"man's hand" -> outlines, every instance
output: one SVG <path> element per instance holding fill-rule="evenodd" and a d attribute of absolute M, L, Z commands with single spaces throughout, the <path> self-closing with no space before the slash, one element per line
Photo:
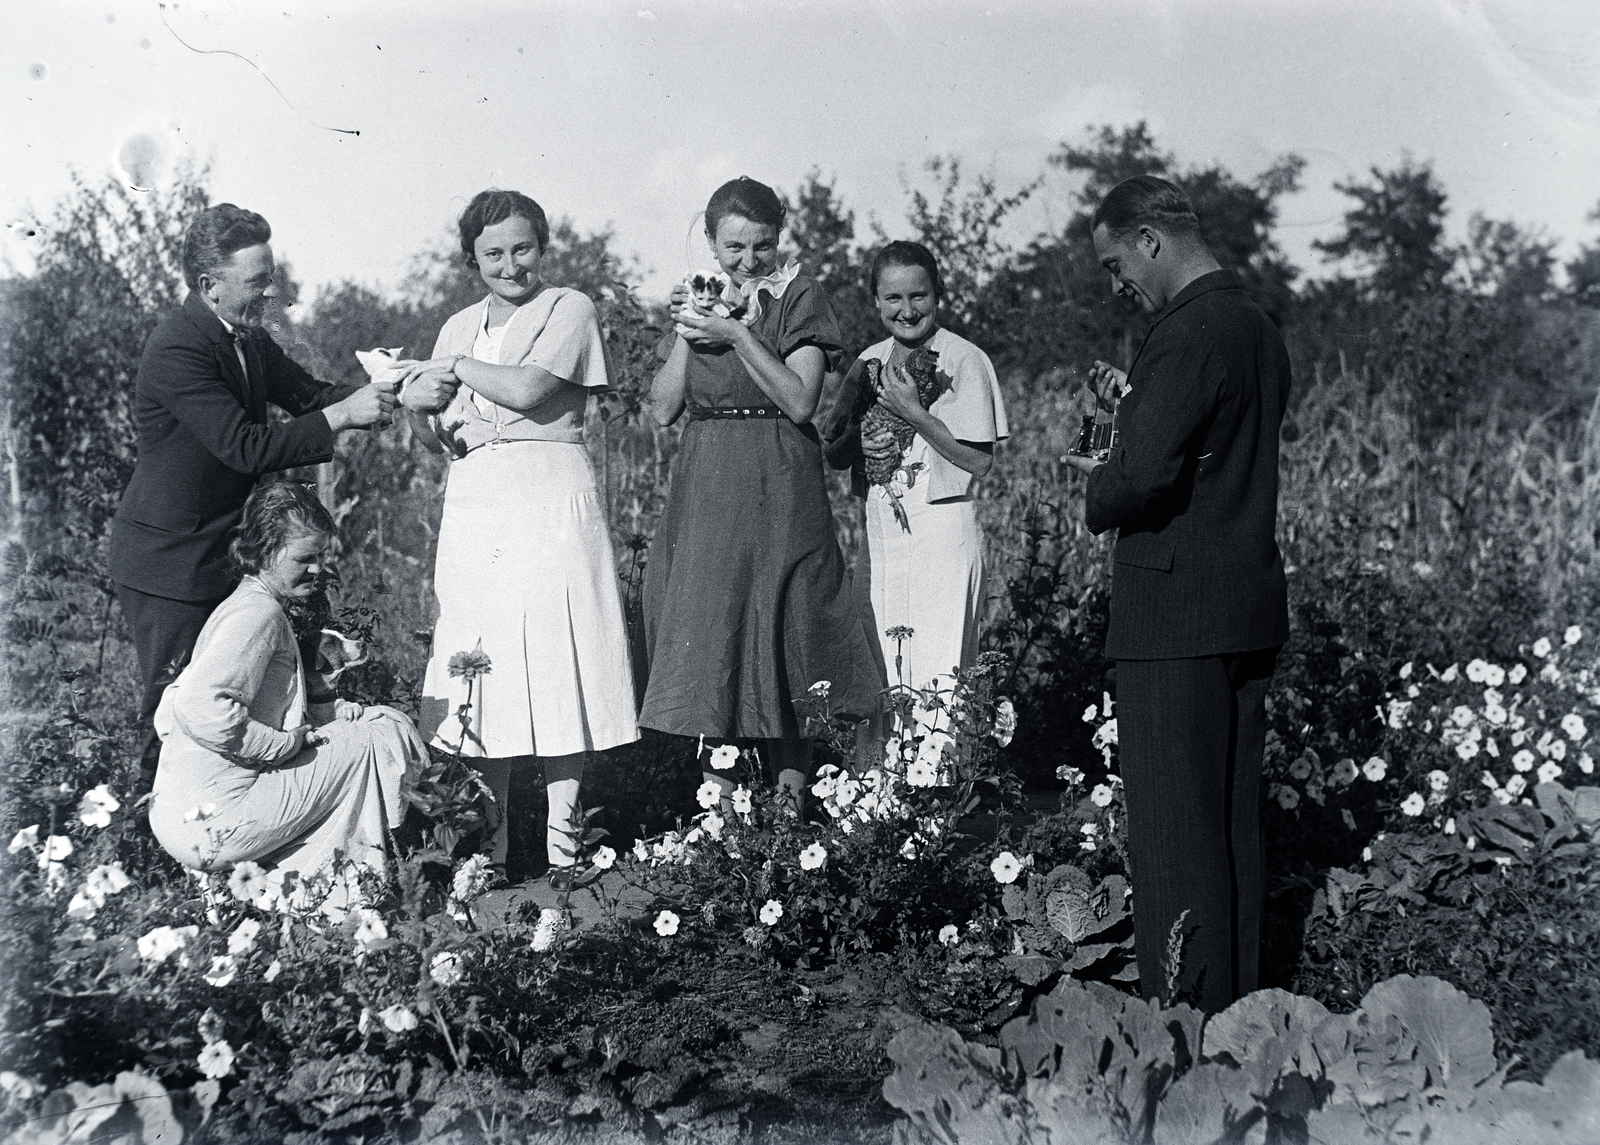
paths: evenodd
<path fill-rule="evenodd" d="M 352 428 L 384 428 L 390 425 L 397 400 L 393 393 L 376 384 L 368 384 L 346 398 L 323 411 L 332 429 L 336 432 Z"/>
<path fill-rule="evenodd" d="M 1088 372 L 1090 382 L 1096 393 L 1121 398 L 1127 391 L 1127 373 L 1108 363 L 1097 359 Z M 1114 383 L 1113 389 L 1107 383 Z"/>
<path fill-rule="evenodd" d="M 1061 459 L 1071 467 L 1081 472 L 1087 476 L 1105 462 L 1095 457 L 1072 454 L 1065 454 Z"/>
<path fill-rule="evenodd" d="M 334 709 L 334 718 L 340 720 L 353 721 L 361 718 L 365 710 L 362 704 L 340 698 L 335 700 Z"/>

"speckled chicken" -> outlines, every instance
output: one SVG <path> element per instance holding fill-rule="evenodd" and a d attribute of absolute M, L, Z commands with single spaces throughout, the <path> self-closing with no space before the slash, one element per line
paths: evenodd
<path fill-rule="evenodd" d="M 911 425 L 882 405 L 881 400 L 883 362 L 870 358 L 865 363 L 867 375 L 854 411 L 864 437 L 887 431 L 893 436 L 894 448 L 888 456 L 880 460 L 865 458 L 864 465 L 868 481 L 885 489 L 897 519 L 906 532 L 910 532 L 909 522 L 898 496 L 891 486 L 895 473 L 903 467 L 905 455 L 917 433 Z M 916 386 L 921 404 L 927 410 L 950 384 L 937 373 L 938 353 L 919 346 L 909 353 L 904 362 L 905 370 Z M 913 466 L 906 475 L 905 485 L 914 487 L 917 467 Z"/>

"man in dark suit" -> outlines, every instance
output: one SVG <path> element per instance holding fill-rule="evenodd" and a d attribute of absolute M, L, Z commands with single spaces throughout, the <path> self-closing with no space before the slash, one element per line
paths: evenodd
<path fill-rule="evenodd" d="M 319 382 L 288 358 L 259 324 L 268 300 L 275 296 L 269 224 L 259 215 L 228 203 L 202 211 L 186 232 L 181 258 L 189 293 L 181 309 L 167 317 L 149 337 L 137 378 L 132 413 L 137 435 L 137 466 L 111 526 L 110 571 L 137 650 L 142 693 L 139 711 L 146 727 L 143 763 L 148 783 L 159 747 L 149 725 L 163 689 L 189 655 L 205 619 L 238 583 L 226 560 L 229 535 L 260 475 L 330 460 L 339 430 L 388 425 L 395 398 L 375 387 L 334 386 Z M 289 422 L 268 421 L 268 402 L 293 415 Z"/>
<path fill-rule="evenodd" d="M 1179 994 L 1212 1013 L 1257 987 L 1263 866 L 1259 807 L 1267 686 L 1288 630 L 1285 574 L 1276 539 L 1279 433 L 1290 384 L 1290 362 L 1279 331 L 1202 243 L 1195 211 L 1179 187 L 1145 175 L 1120 184 L 1102 201 L 1091 222 L 1096 255 L 1112 277 L 1114 292 L 1135 299 L 1153 322 L 1126 378 L 1129 390 L 1117 413 L 1119 441 L 1103 464 L 1077 457 L 1072 462 L 1087 474 L 1086 522 L 1093 533 L 1117 528 L 1107 654 L 1116 661 L 1120 765 L 1126 793 L 1136 941 L 1143 994 L 1165 997 L 1168 936 L 1181 915 L 1184 940 Z"/>

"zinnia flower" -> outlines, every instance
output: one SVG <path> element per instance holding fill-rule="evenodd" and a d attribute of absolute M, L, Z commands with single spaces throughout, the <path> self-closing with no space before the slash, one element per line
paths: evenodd
<path fill-rule="evenodd" d="M 381 1011 L 378 1016 L 386 1028 L 393 1032 L 399 1033 L 416 1029 L 419 1023 L 415 1014 L 407 1007 L 401 1004 L 395 1004 Z"/>
<path fill-rule="evenodd" d="M 87 826 L 102 829 L 109 826 L 111 814 L 120 809 L 120 803 L 112 794 L 106 784 L 102 783 L 85 793 L 78 806 L 78 815 L 81 822 Z"/>
<path fill-rule="evenodd" d="M 536 952 L 548 951 L 555 943 L 558 937 L 571 929 L 571 922 L 566 912 L 553 908 L 542 908 L 531 943 L 531 948 Z"/>
<path fill-rule="evenodd" d="M 814 870 L 820 868 L 825 862 L 827 858 L 827 850 L 819 843 L 813 842 L 800 852 L 799 859 L 800 866 L 804 870 Z"/>
<path fill-rule="evenodd" d="M 490 856 L 483 854 L 474 854 L 463 861 L 455 871 L 452 881 L 452 897 L 462 904 L 469 903 L 480 895 L 487 887 L 491 874 L 491 865 Z"/>
<path fill-rule="evenodd" d="M 1383 758 L 1373 755 L 1362 767 L 1362 773 L 1369 781 L 1376 782 L 1382 781 L 1386 775 L 1387 763 Z"/>
<path fill-rule="evenodd" d="M 471 652 L 458 652 L 451 656 L 447 663 L 448 676 L 462 678 L 470 682 L 491 671 L 491 660 L 482 650 L 481 643 Z"/>
<path fill-rule="evenodd" d="M 727 770 L 732 768 L 737 764 L 739 757 L 739 750 L 736 746 L 729 744 L 724 744 L 716 747 L 711 751 L 709 761 L 711 767 L 715 770 Z"/>
<path fill-rule="evenodd" d="M 1415 817 L 1420 815 L 1426 806 L 1426 801 L 1420 793 L 1413 792 L 1401 803 L 1401 810 L 1406 816 Z"/>
<path fill-rule="evenodd" d="M 680 919 L 673 911 L 663 909 L 658 915 L 654 923 L 654 928 L 661 937 L 668 937 L 677 933 L 679 927 Z"/>
<path fill-rule="evenodd" d="M 197 1062 L 202 1073 L 208 1078 L 219 1079 L 232 1073 L 234 1060 L 234 1052 L 225 1040 L 217 1040 L 207 1044 L 198 1055 Z"/>
<path fill-rule="evenodd" d="M 938 932 L 938 940 L 941 945 L 948 947 L 956 946 L 959 941 L 959 928 L 953 924 L 947 924 Z"/>
<path fill-rule="evenodd" d="M 783 904 L 775 899 L 769 899 L 762 907 L 759 912 L 760 921 L 769 927 L 775 926 L 784 914 Z"/>
<path fill-rule="evenodd" d="M 1009 851 L 1003 851 L 990 863 L 990 869 L 996 881 L 1002 884 L 1010 884 L 1015 882 L 1022 870 L 1022 866 L 1018 859 Z"/>

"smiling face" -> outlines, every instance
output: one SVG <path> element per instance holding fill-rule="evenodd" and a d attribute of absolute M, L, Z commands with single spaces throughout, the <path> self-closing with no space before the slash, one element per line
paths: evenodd
<path fill-rule="evenodd" d="M 730 214 L 722 218 L 717 227 L 715 235 L 710 237 L 711 250 L 720 268 L 729 275 L 735 285 L 740 286 L 751 279 L 768 275 L 776 269 L 778 254 L 778 229 L 770 225 L 758 223 L 740 216 Z"/>
<path fill-rule="evenodd" d="M 257 579 L 280 600 L 303 599 L 314 591 L 325 551 L 331 538 L 323 534 L 297 529 L 292 531 L 285 543 L 262 567 L 256 574 Z"/>
<path fill-rule="evenodd" d="M 1133 299 L 1146 314 L 1153 314 L 1161 310 L 1168 300 L 1157 258 L 1160 251 L 1160 240 L 1146 227 L 1121 235 L 1115 235 L 1103 224 L 1093 231 L 1092 239 L 1097 258 L 1111 276 L 1113 293 Z"/>
<path fill-rule="evenodd" d="M 276 297 L 273 256 L 269 244 L 263 243 L 235 251 L 227 262 L 199 276 L 200 295 L 218 316 L 233 326 L 258 324 L 262 321 L 268 300 Z"/>
<path fill-rule="evenodd" d="M 474 242 L 474 258 L 481 276 L 494 297 L 512 305 L 520 305 L 533 297 L 542 286 L 539 274 L 542 252 L 533 223 L 520 216 L 512 216 L 499 223 L 485 227 Z"/>
<path fill-rule="evenodd" d="M 890 265 L 882 268 L 878 275 L 875 300 L 880 318 L 886 328 L 897 341 L 913 347 L 925 341 L 936 329 L 937 297 L 932 279 L 925 267 Z"/>

